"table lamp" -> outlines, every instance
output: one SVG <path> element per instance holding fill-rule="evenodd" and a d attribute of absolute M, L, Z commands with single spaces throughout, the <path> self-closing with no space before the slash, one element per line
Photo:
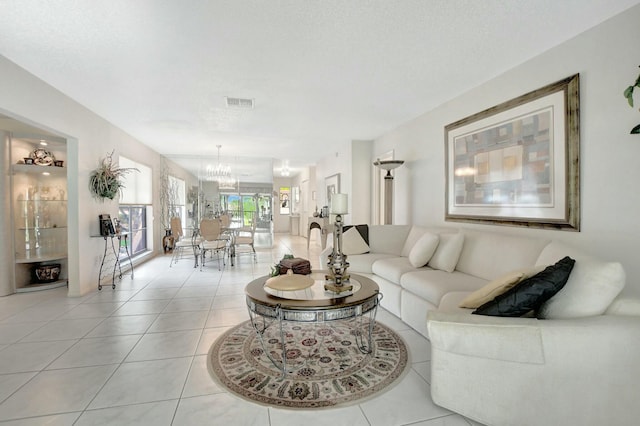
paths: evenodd
<path fill-rule="evenodd" d="M 333 249 L 328 261 L 329 274 L 325 276 L 326 282 L 324 286 L 325 290 L 340 293 L 353 290 L 353 286 L 348 284 L 349 280 L 349 276 L 346 271 L 350 264 L 347 261 L 347 256 L 342 253 L 342 215 L 348 214 L 348 198 L 347 194 L 336 193 L 332 195 L 330 200 L 331 204 L 330 211 L 332 215 L 335 215 L 335 223 L 333 235 Z"/>

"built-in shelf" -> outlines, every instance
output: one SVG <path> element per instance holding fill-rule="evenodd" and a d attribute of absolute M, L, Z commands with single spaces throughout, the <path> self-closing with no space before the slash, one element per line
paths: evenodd
<path fill-rule="evenodd" d="M 40 255 L 21 257 L 16 257 L 16 263 L 20 263 L 25 264 L 23 263 L 45 262 L 49 262 L 57 260 L 63 260 L 67 258 L 67 252 L 63 253 L 56 253 L 48 255 Z"/>
<path fill-rule="evenodd" d="M 18 287 L 16 290 L 17 293 L 23 293 L 37 291 L 52 289 L 67 286 L 69 281 L 65 279 L 64 280 L 60 280 L 49 283 L 30 284 L 22 287 Z"/>
<path fill-rule="evenodd" d="M 35 230 L 46 230 L 61 229 L 65 229 L 66 231 L 66 226 L 45 226 L 41 227 L 19 227 L 16 229 L 24 231 Z"/>
<path fill-rule="evenodd" d="M 68 285 L 67 256 L 67 168 L 62 166 L 34 164 L 23 164 L 26 160 L 43 163 L 65 162 L 66 158 L 66 140 L 50 136 L 14 134 L 11 135 L 10 153 L 11 163 L 11 184 L 14 266 L 14 283 L 16 292 L 26 292 L 50 289 Z M 51 282 L 42 282 L 42 277 L 38 278 L 35 271 L 41 266 L 60 264 L 59 274 L 52 277 L 57 279 Z"/>
<path fill-rule="evenodd" d="M 14 164 L 12 167 L 14 173 L 22 173 L 39 174 L 48 173 L 54 175 L 66 175 L 66 167 L 46 166 L 36 165 L 18 164 Z"/>

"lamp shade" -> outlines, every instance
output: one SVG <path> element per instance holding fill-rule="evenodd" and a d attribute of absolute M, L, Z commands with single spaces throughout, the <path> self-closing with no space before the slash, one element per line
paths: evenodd
<path fill-rule="evenodd" d="M 332 194 L 331 199 L 331 208 L 330 212 L 333 214 L 348 214 L 348 194 L 337 193 L 336 194 Z"/>
<path fill-rule="evenodd" d="M 386 160 L 382 161 L 379 159 L 373 163 L 373 165 L 385 170 L 389 171 L 401 166 L 405 162 L 402 160 Z"/>

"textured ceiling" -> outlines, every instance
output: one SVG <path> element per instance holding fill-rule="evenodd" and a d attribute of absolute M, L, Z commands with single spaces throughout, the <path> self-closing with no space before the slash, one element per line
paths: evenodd
<path fill-rule="evenodd" d="M 261 181 L 286 159 L 295 174 L 298 167 L 312 164 L 352 140 L 368 140 L 374 138 L 640 2 L 636 0 L 319 0 L 260 1 L 254 0 L 108 0 L 13 0 L 0 2 L 0 53 L 162 154 L 176 158 L 186 156 L 185 164 L 194 164 L 193 158 L 216 157 L 218 143 L 224 160 L 243 169 L 242 181 Z M 255 99 L 255 109 L 245 110 L 225 108 L 225 96 Z"/>

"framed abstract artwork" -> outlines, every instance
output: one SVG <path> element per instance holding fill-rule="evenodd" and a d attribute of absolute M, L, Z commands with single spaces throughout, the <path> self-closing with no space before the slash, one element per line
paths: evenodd
<path fill-rule="evenodd" d="M 445 126 L 445 169 L 446 177 L 445 200 L 445 220 L 580 231 L 579 164 L 579 74 L 567 78 Z"/>

